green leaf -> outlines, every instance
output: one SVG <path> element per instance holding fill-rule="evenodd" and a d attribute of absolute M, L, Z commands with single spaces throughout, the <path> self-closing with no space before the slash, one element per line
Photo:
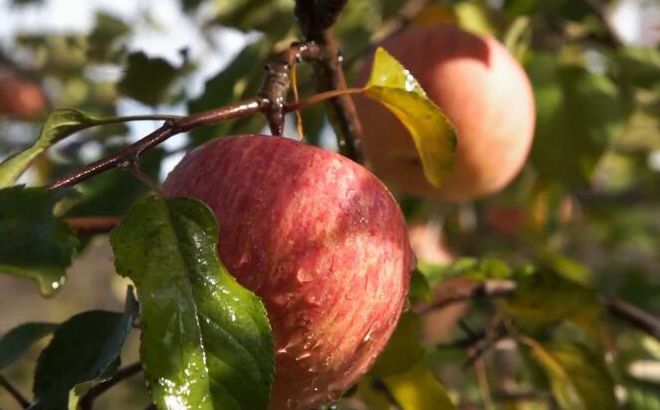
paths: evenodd
<path fill-rule="evenodd" d="M 12 329 L 0 338 L 0 369 L 1 369 L 11 364 L 15 361 L 28 350 L 30 346 L 42 338 L 51 333 L 57 328 L 58 324 L 38 322 L 31 322 L 22 324 Z"/>
<path fill-rule="evenodd" d="M 40 355 L 35 373 L 34 390 L 36 403 L 30 408 L 34 410 L 75 408 L 75 403 L 70 403 L 70 396 L 75 401 L 81 392 L 79 386 L 91 387 L 90 381 L 99 381 L 110 377 L 119 365 L 121 350 L 130 331 L 138 308 L 130 287 L 127 293 L 126 308 L 124 313 L 118 313 L 98 310 L 86 312 L 76 315 L 60 325 L 54 333 L 52 340 Z"/>
<path fill-rule="evenodd" d="M 154 106 L 164 101 L 168 94 L 169 88 L 173 83 L 181 72 L 181 68 L 174 67 L 167 60 L 160 58 L 151 58 L 142 52 L 137 52 L 129 55 L 124 75 L 118 84 L 119 91 L 125 95 L 143 103 L 147 105 Z"/>
<path fill-rule="evenodd" d="M 601 308 L 594 291 L 579 284 L 568 280 L 551 271 L 539 271 L 517 279 L 517 288 L 513 295 L 500 303 L 503 312 L 514 318 L 523 327 L 542 330 L 553 324 L 558 324 L 563 320 L 570 320 L 592 335 L 597 335 L 598 329 L 599 317 L 601 313 Z"/>
<path fill-rule="evenodd" d="M 464 257 L 446 265 L 441 265 L 425 263 L 420 263 L 418 267 L 420 273 L 432 284 L 444 279 L 451 277 L 459 276 L 474 280 L 479 282 L 491 279 L 509 279 L 513 277 L 514 271 L 504 262 L 498 259 L 490 257 L 480 258 Z"/>
<path fill-rule="evenodd" d="M 426 276 L 418 269 L 412 270 L 411 282 L 409 291 L 408 296 L 411 301 L 417 301 L 430 302 L 432 298 L 432 291 Z"/>
<path fill-rule="evenodd" d="M 572 187 L 587 184 L 590 180 L 597 163 L 608 147 L 621 132 L 624 124 L 624 114 L 617 87 L 610 79 L 605 76 L 591 73 L 579 66 L 558 63 L 556 56 L 546 55 L 537 55 L 528 66 L 529 73 L 533 83 L 537 110 L 537 129 L 531 155 L 532 164 L 542 177 L 549 180 L 558 181 Z"/>
<path fill-rule="evenodd" d="M 456 406 L 451 401 L 444 386 L 438 381 L 429 369 L 424 360 L 420 360 L 405 372 L 391 375 L 381 379 L 367 376 L 362 379 L 359 385 L 358 390 L 367 403 L 370 410 L 388 410 L 392 409 L 411 410 L 455 410 Z"/>
<path fill-rule="evenodd" d="M 143 332 L 141 354 L 147 380 L 155 403 L 160 408 L 231 409 L 267 409 L 274 368 L 274 353 L 271 332 L 265 309 L 258 297 L 238 284 L 218 259 L 217 250 L 218 227 L 214 215 L 202 202 L 186 198 L 168 199 L 151 197 L 137 203 L 110 236 L 116 259 L 116 271 L 131 278 L 137 287 L 141 305 Z"/>
<path fill-rule="evenodd" d="M 530 348 L 533 357 L 544 368 L 554 395 L 561 407 L 566 410 L 589 410 L 594 409 L 605 410 L 618 408 L 614 392 L 614 383 L 607 369 L 603 356 L 596 354 L 585 347 L 577 344 L 557 344 L 545 346 L 529 338 L 523 338 L 522 342 Z"/>
<path fill-rule="evenodd" d="M 269 41 L 263 39 L 245 47 L 228 66 L 206 82 L 204 93 L 196 99 L 189 102 L 188 107 L 189 112 L 196 113 L 223 106 L 236 101 L 241 98 L 249 84 L 257 74 L 261 77 L 263 71 L 261 66 L 254 61 L 263 61 L 267 56 L 271 46 Z M 191 135 L 196 145 L 225 134 L 232 126 L 232 122 L 224 122 L 218 125 L 192 130 Z"/>
<path fill-rule="evenodd" d="M 41 130 L 40 134 L 36 141 L 27 149 L 9 158 L 0 164 L 0 188 L 6 187 L 12 185 L 29 166 L 34 159 L 52 145 L 64 138 L 81 130 L 103 123 L 104 121 L 92 117 L 80 111 L 73 109 L 58 109 L 51 113 Z"/>
<path fill-rule="evenodd" d="M 21 185 L 0 190 L 0 239 L 0 272 L 35 280 L 39 285 L 42 294 L 49 295 L 61 287 L 65 279 L 65 270 L 70 264 L 78 245 L 78 239 L 68 225 L 61 219 L 53 216 L 53 208 L 56 202 L 63 197 L 63 192 L 50 192 L 42 188 L 26 188 Z"/>
<path fill-rule="evenodd" d="M 426 178 L 435 186 L 441 186 L 444 180 L 452 170 L 457 142 L 455 133 L 452 126 L 436 104 L 429 100 L 426 94 L 417 81 L 398 61 L 382 48 L 377 48 L 372 71 L 368 82 L 365 87 L 365 95 L 380 102 L 392 112 L 403 124 L 411 134 L 423 165 Z"/>
<path fill-rule="evenodd" d="M 91 59 L 99 61 L 106 61 L 111 54 L 114 43 L 120 38 L 130 33 L 131 29 L 125 22 L 104 12 L 96 12 L 96 18 L 95 27 L 89 35 L 88 40 L 89 46 L 88 55 Z"/>
<path fill-rule="evenodd" d="M 413 367 L 418 362 L 424 358 L 425 350 L 419 343 L 420 337 L 420 319 L 418 315 L 409 312 L 402 315 L 395 331 L 384 350 L 379 356 L 371 371 L 374 376 L 379 378 L 395 374 L 403 373 Z"/>

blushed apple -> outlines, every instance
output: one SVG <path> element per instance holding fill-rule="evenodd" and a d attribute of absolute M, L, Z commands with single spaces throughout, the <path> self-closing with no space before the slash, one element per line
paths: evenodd
<path fill-rule="evenodd" d="M 261 297 L 265 304 L 274 333 L 276 353 L 276 371 L 272 395 L 271 409 L 308 408 L 335 400 L 364 374 L 384 347 L 393 331 L 403 307 L 409 285 L 411 266 L 414 262 L 403 217 L 397 203 L 384 185 L 365 168 L 335 153 L 285 138 L 249 135 L 223 138 L 208 143 L 190 152 L 168 176 L 163 188 L 166 195 L 195 197 L 207 203 L 216 215 L 220 226 L 219 253 L 221 259 L 238 281 Z"/>
<path fill-rule="evenodd" d="M 7 70 L 0 70 L 0 115 L 6 115 L 25 120 L 30 120 L 35 118 L 41 114 L 46 110 L 47 106 L 46 98 L 40 86 L 34 82 Z"/>
<path fill-rule="evenodd" d="M 417 79 L 428 95 L 443 111 L 455 127 L 458 135 L 458 142 L 455 167 L 441 188 L 436 188 L 427 181 L 412 139 L 401 123 L 380 104 L 363 97 L 356 97 L 356 107 L 364 128 L 363 145 L 366 157 L 377 175 L 403 192 L 414 195 L 451 201 L 465 201 L 493 194 L 507 185 L 519 172 L 525 163 L 531 146 L 535 124 L 535 108 L 531 86 L 525 71 L 505 47 L 494 38 L 477 36 L 450 25 L 412 27 L 385 40 L 381 45 L 402 63 Z M 366 67 L 361 77 L 366 80 L 370 67 Z"/>

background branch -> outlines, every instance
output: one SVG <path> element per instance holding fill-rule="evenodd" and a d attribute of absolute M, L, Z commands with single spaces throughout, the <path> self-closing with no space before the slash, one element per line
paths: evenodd
<path fill-rule="evenodd" d="M 79 403 L 79 408 L 82 410 L 90 410 L 93 408 L 93 404 L 96 398 L 120 382 L 140 372 L 142 369 L 141 363 L 135 363 L 133 364 L 118 370 L 114 376 L 110 379 L 94 386 L 84 395 L 82 397 Z"/>
<path fill-rule="evenodd" d="M 27 408 L 30 406 L 30 402 L 7 380 L 0 374 L 0 387 L 3 387 L 18 404 L 23 408 Z"/>

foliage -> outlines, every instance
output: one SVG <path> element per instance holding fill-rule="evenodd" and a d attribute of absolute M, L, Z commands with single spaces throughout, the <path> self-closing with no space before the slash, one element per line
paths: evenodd
<path fill-rule="evenodd" d="M 263 115 L 239 115 L 230 121 L 203 121 L 191 127 L 181 126 L 188 118 L 168 113 L 199 114 L 263 95 L 264 64 L 273 62 L 305 33 L 314 35 L 314 21 L 295 20 L 294 0 L 177 0 L 166 19 L 157 7 L 135 10 L 132 17 L 95 9 L 93 27 L 62 32 L 40 27 L 12 32 L 0 48 L 0 82 L 6 70 L 37 84 L 48 98 L 48 116 L 28 121 L 0 111 L 0 273 L 0 307 L 11 328 L 0 330 L 0 389 L 13 382 L 11 375 L 31 373 L 31 353 L 41 351 L 32 376 L 32 408 L 73 409 L 90 405 L 90 393 L 115 377 L 134 326 L 141 335 L 140 365 L 151 400 L 158 408 L 266 409 L 274 374 L 273 336 L 262 301 L 235 281 L 217 255 L 218 226 L 211 212 L 197 200 L 160 198 L 157 181 L 180 155 L 213 138 L 233 134 L 266 132 Z M 350 0 L 338 16 L 331 15 L 344 1 L 313 2 L 322 25 L 331 23 L 348 84 L 352 85 L 377 39 L 404 25 L 455 24 L 473 32 L 498 38 L 523 65 L 533 85 L 538 120 L 529 162 L 513 184 L 497 195 L 468 204 L 447 204 L 396 195 L 408 222 L 425 224 L 424 248 L 452 248 L 448 259 L 420 250 L 409 293 L 410 305 L 391 340 L 368 373 L 336 403 L 342 410 L 365 404 L 372 409 L 660 409 L 659 363 L 660 311 L 660 52 L 652 29 L 639 41 L 628 40 L 615 23 L 617 10 L 626 6 L 652 16 L 644 1 L 448 0 Z M 88 228 L 99 221 L 122 219 L 110 236 L 117 272 L 134 283 L 140 306 L 129 290 L 123 313 L 76 305 L 83 312 L 53 324 L 38 316 L 16 327 L 12 316 L 26 307 L 20 300 L 11 306 L 3 302 L 25 278 L 37 283 L 42 294 L 50 297 L 65 284 L 68 270 L 97 234 L 107 242 L 109 228 Z M 401 63 L 378 48 L 368 85 L 350 92 L 361 93 L 386 105 L 409 128 L 429 181 L 438 186 L 451 169 L 460 136 Z M 339 124 L 319 105 L 294 108 L 296 103 L 323 95 L 316 82 L 323 63 L 300 57 L 288 70 L 299 99 L 289 96 L 285 108 L 300 116 L 287 115 L 285 133 L 326 149 L 334 149 L 333 131 Z M 46 184 L 118 152 L 130 152 L 110 171 L 87 176 L 71 190 L 49 190 Z M 184 135 L 144 151 L 131 144 L 163 124 Z M 43 1 L 15 0 L 5 7 L 11 19 L 47 9 Z M 140 37 L 164 38 L 164 47 L 141 47 Z M 182 28 L 195 31 L 180 50 Z M 15 406 L 1 391 L 0 408 Z M 622 303 L 635 305 L 625 312 L 611 308 Z M 95 294 L 108 293 L 109 289 L 88 289 Z M 18 380 L 19 392 L 30 386 Z"/>

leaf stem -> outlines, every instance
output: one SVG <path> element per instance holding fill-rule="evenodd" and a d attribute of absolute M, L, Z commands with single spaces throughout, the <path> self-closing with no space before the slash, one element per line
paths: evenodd
<path fill-rule="evenodd" d="M 107 216 L 98 216 L 94 217 L 81 217 L 67 218 L 66 221 L 70 227 L 79 233 L 105 233 L 111 230 L 119 223 L 120 219 L 119 217 Z"/>
<path fill-rule="evenodd" d="M 288 113 L 288 112 L 300 110 L 307 107 L 326 100 L 337 97 L 342 96 L 354 94 L 360 94 L 364 92 L 364 88 L 344 88 L 346 89 L 335 90 L 331 90 L 319 93 L 307 99 L 293 104 L 287 105 L 284 108 L 284 112 Z"/>
<path fill-rule="evenodd" d="M 20 406 L 25 409 L 30 406 L 30 402 L 10 383 L 4 376 L 0 375 L 0 386 L 3 387 Z"/>
<path fill-rule="evenodd" d="M 138 362 L 118 370 L 113 377 L 92 387 L 87 393 L 83 395 L 78 406 L 82 410 L 90 410 L 93 408 L 93 404 L 96 398 L 120 382 L 139 373 L 142 369 L 142 364 Z"/>

